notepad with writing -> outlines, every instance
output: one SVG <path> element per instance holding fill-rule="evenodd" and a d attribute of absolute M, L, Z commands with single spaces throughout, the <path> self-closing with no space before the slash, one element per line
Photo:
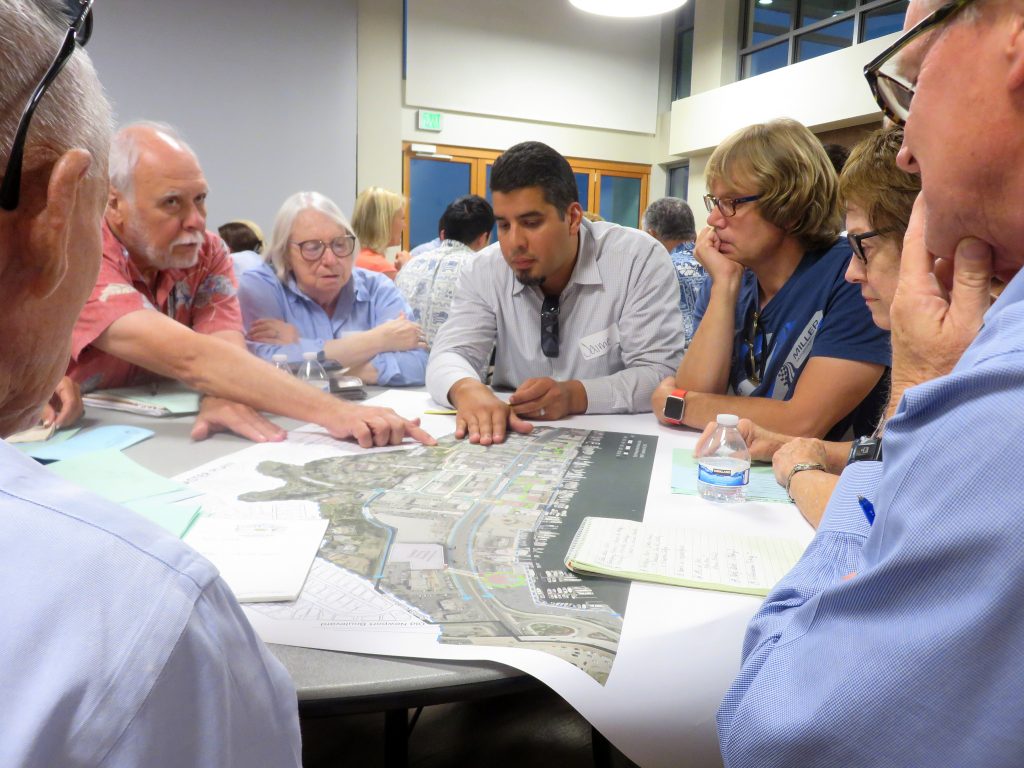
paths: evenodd
<path fill-rule="evenodd" d="M 139 415 L 159 417 L 197 413 L 200 405 L 200 395 L 177 384 L 161 383 L 158 388 L 151 385 L 134 386 L 95 391 L 83 396 L 83 402 L 88 406 L 122 411 Z"/>
<path fill-rule="evenodd" d="M 586 517 L 583 521 L 566 554 L 565 563 L 570 570 L 580 573 L 764 596 L 798 560 L 804 547 L 794 540 L 754 536 L 688 528 L 653 525 L 634 521 L 610 518 Z"/>

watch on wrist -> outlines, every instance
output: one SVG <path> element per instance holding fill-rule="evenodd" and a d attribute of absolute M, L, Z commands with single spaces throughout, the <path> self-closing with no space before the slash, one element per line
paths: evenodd
<path fill-rule="evenodd" d="M 848 465 L 858 461 L 880 461 L 882 458 L 882 437 L 863 436 L 854 440 L 849 454 L 847 463 Z"/>
<path fill-rule="evenodd" d="M 681 425 L 685 409 L 685 397 L 688 390 L 676 389 L 667 397 L 663 412 L 663 415 L 666 422 L 677 425 Z"/>
<path fill-rule="evenodd" d="M 795 464 L 791 469 L 786 479 L 785 488 L 786 493 L 790 500 L 795 503 L 795 500 L 790 492 L 792 480 L 797 473 L 812 470 L 825 471 L 825 467 L 822 463 L 814 462 L 812 463 L 806 462 Z"/>

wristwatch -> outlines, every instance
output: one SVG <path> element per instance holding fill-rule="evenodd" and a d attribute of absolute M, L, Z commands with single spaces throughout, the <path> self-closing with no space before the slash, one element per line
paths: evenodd
<path fill-rule="evenodd" d="M 664 406 L 663 415 L 666 422 L 681 426 L 685 408 L 685 396 L 688 390 L 679 389 L 675 389 L 668 397 Z"/>
<path fill-rule="evenodd" d="M 790 491 L 791 485 L 793 478 L 797 473 L 805 471 L 814 470 L 825 471 L 825 465 L 816 462 L 812 463 L 796 463 L 791 469 L 787 477 L 785 485 L 785 490 L 791 502 L 796 502 Z"/>

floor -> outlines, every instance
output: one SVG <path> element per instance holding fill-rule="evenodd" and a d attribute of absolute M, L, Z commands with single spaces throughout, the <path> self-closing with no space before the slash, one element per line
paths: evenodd
<path fill-rule="evenodd" d="M 409 768 L 441 768 L 484 765 L 488 768 L 542 768 L 547 765 L 562 768 L 592 768 L 591 729 L 588 723 L 558 695 L 546 689 L 472 701 L 425 707 L 409 739 Z M 303 768 L 339 768 L 343 766 L 384 767 L 384 714 L 361 714 L 303 721 Z M 612 747 L 611 768 L 636 768 L 634 764 Z"/>

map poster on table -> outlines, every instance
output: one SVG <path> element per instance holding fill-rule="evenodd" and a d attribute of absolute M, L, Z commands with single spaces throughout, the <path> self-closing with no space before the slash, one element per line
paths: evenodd
<path fill-rule="evenodd" d="M 614 663 L 630 582 L 574 575 L 563 566 L 565 553 L 583 518 L 599 508 L 630 520 L 642 520 L 657 437 L 591 430 L 539 427 L 528 435 L 511 434 L 504 444 L 484 447 L 446 437 L 437 446 L 358 454 L 322 455 L 331 445 L 316 433 L 295 433 L 289 443 L 254 446 L 181 477 L 190 485 L 212 494 L 228 489 L 252 488 L 203 505 L 211 515 L 320 516 L 330 521 L 317 563 L 298 602 L 247 607 L 268 620 L 255 622 L 259 630 L 268 624 L 310 625 L 340 634 L 367 633 L 379 644 L 382 631 L 396 630 L 407 638 L 411 629 L 426 630 L 436 645 L 542 651 L 572 665 L 603 685 Z M 267 641 L 320 645 L 312 639 L 298 643 L 287 633 L 272 632 Z M 439 655 L 430 649 L 406 647 L 406 655 Z"/>

